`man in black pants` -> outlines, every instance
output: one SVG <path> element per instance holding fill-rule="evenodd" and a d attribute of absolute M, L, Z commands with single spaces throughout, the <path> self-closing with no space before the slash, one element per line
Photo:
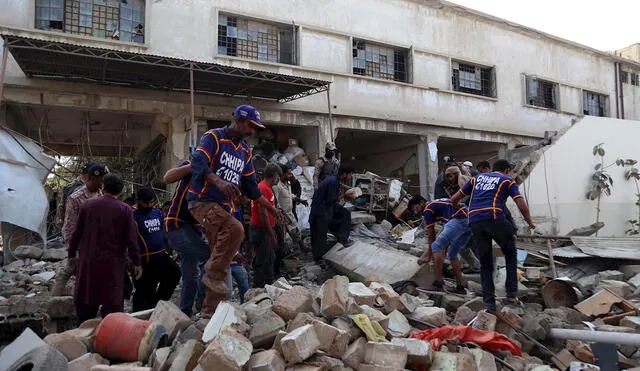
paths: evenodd
<path fill-rule="evenodd" d="M 505 203 L 508 197 L 512 197 L 530 228 L 534 230 L 535 226 L 531 218 L 528 206 L 521 194 L 515 181 L 508 176 L 512 167 L 507 160 L 500 160 L 493 164 L 493 172 L 479 174 L 464 185 L 450 200 L 454 205 L 467 195 L 471 196 L 469 207 L 469 225 L 474 235 L 477 247 L 477 252 L 481 265 L 481 280 L 483 292 L 483 302 L 485 309 L 492 311 L 496 309 L 495 294 L 495 287 L 493 279 L 493 261 L 492 240 L 496 241 L 500 247 L 505 257 L 507 273 L 505 285 L 508 304 L 518 303 L 517 294 L 517 251 L 515 245 L 515 238 L 512 225 L 507 221 L 504 210 L 506 209 Z"/>
<path fill-rule="evenodd" d="M 349 211 L 339 204 L 341 184 L 349 181 L 354 171 L 352 167 L 346 164 L 342 164 L 338 170 L 338 174 L 330 175 L 323 181 L 315 192 L 313 197 L 309 219 L 313 254 L 316 263 L 322 263 L 322 257 L 327 251 L 327 232 L 331 231 L 337 238 L 339 243 L 349 247 L 349 236 L 351 228 L 351 216 Z"/>
<path fill-rule="evenodd" d="M 135 210 L 133 214 L 136 226 L 143 271 L 141 278 L 135 281 L 135 292 L 132 300 L 133 312 L 154 308 L 158 301 L 170 299 L 181 277 L 181 272 L 179 267 L 166 252 L 167 245 L 163 225 L 163 214 L 161 210 L 153 207 L 155 195 L 151 188 L 143 187 L 138 190 Z"/>

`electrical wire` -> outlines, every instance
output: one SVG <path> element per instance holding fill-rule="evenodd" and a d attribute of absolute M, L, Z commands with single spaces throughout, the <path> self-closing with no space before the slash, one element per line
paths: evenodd
<path fill-rule="evenodd" d="M 555 229 L 555 225 L 550 196 L 548 178 L 547 170 L 546 151 L 541 152 L 543 156 L 544 174 L 545 183 L 546 191 L 546 195 L 549 211 L 550 216 L 553 229 Z"/>

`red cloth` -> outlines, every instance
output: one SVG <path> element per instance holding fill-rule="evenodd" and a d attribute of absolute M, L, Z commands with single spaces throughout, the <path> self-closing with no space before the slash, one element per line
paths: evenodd
<path fill-rule="evenodd" d="M 479 330 L 468 326 L 444 326 L 436 329 L 422 331 L 411 335 L 410 337 L 430 342 L 433 348 L 437 350 L 442 345 L 448 341 L 453 340 L 461 342 L 471 342 L 477 344 L 482 348 L 491 352 L 502 351 L 507 351 L 512 353 L 513 355 L 522 357 L 523 355 L 520 348 L 513 342 L 505 336 L 496 332 Z"/>
<path fill-rule="evenodd" d="M 265 227 L 259 214 L 260 205 L 255 201 L 251 201 L 251 213 L 250 224 L 259 227 Z M 261 181 L 258 186 L 262 194 L 271 204 L 271 205 L 275 206 L 275 197 L 272 188 L 265 181 Z M 275 217 L 271 213 L 267 212 L 267 216 L 271 227 L 275 227 Z"/>

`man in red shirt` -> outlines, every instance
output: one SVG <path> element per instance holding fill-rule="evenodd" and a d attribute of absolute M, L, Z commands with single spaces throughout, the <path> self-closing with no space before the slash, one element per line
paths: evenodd
<path fill-rule="evenodd" d="M 253 288 L 262 287 L 267 284 L 271 284 L 275 279 L 274 267 L 275 261 L 275 250 L 277 247 L 277 241 L 274 228 L 276 224 L 275 217 L 268 212 L 267 208 L 254 201 L 251 202 L 250 239 L 254 251 L 253 268 Z M 265 168 L 263 180 L 257 185 L 262 195 L 271 205 L 275 207 L 275 197 L 272 188 L 278 182 L 281 175 L 281 170 L 279 166 L 275 164 L 270 164 Z"/>

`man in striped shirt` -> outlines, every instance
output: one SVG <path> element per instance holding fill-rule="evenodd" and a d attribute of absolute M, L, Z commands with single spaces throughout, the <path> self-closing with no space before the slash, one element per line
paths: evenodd
<path fill-rule="evenodd" d="M 505 215 L 506 201 L 508 197 L 512 198 L 531 229 L 535 228 L 527 204 L 519 191 L 518 186 L 513 179 L 509 177 L 512 167 L 507 160 L 498 160 L 493 166 L 493 172 L 480 174 L 470 180 L 451 199 L 452 204 L 456 204 L 465 196 L 470 195 L 469 210 L 469 223 L 477 245 L 477 252 L 481 265 L 481 279 L 483 291 L 483 303 L 487 310 L 496 310 L 495 293 L 495 287 L 493 279 L 493 261 L 492 240 L 496 241 L 501 248 L 505 257 L 507 276 L 505 285 L 507 296 L 507 303 L 517 303 L 517 253 L 512 225 L 508 222 Z"/>

